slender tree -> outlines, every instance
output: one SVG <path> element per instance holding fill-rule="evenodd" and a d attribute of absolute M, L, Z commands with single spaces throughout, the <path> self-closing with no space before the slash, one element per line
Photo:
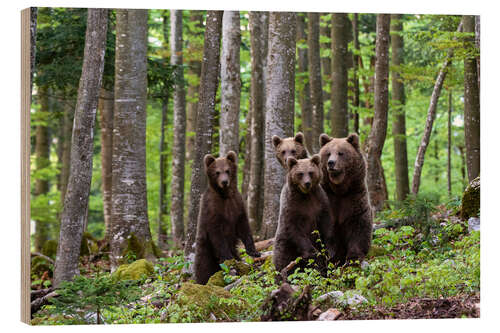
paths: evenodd
<path fill-rule="evenodd" d="M 99 115 L 99 121 L 101 129 L 101 147 L 102 189 L 103 205 L 105 228 L 105 238 L 109 240 L 112 215 L 112 166 L 113 144 L 113 125 L 114 103 L 114 95 L 113 91 L 101 87 L 98 105 Z"/>
<path fill-rule="evenodd" d="M 322 88 L 321 67 L 320 49 L 319 36 L 319 13 L 308 13 L 308 53 L 309 75 L 310 94 L 312 111 L 312 136 L 311 140 L 312 148 L 311 152 L 318 152 L 320 148 L 318 139 L 320 134 L 324 132 L 323 121 L 324 123 L 323 92 Z"/>
<path fill-rule="evenodd" d="M 30 102 L 31 100 L 31 96 L 33 84 L 33 75 L 35 70 L 36 48 L 36 32 L 37 24 L 38 8 L 36 7 L 31 7 L 30 10 Z"/>
<path fill-rule="evenodd" d="M 297 21 L 296 37 L 297 49 L 297 65 L 298 98 L 301 111 L 301 130 L 304 134 L 306 147 L 309 151 L 312 151 L 313 133 L 313 117 L 311 105 L 310 87 L 308 75 L 309 68 L 308 63 L 308 48 L 301 46 L 302 44 L 307 43 L 307 38 L 305 17 L 306 13 L 300 13 L 296 15 Z"/>
<path fill-rule="evenodd" d="M 323 84 L 323 101 L 325 102 L 330 99 L 330 90 L 327 90 L 327 86 L 331 83 L 331 63 L 332 61 L 330 56 L 326 55 L 321 57 L 321 68 Z M 320 43 L 320 48 L 323 50 L 331 50 L 331 19 L 327 19 L 329 14 L 320 14 L 320 34 L 324 42 Z"/>
<path fill-rule="evenodd" d="M 274 236 L 277 226 L 279 210 L 280 193 L 284 180 L 285 171 L 276 158 L 273 146 L 271 142 L 273 134 L 282 137 L 292 136 L 294 121 L 295 60 L 296 13 L 287 12 L 271 12 L 269 20 L 269 45 L 267 62 L 265 114 L 265 141 L 264 198 L 263 225 L 261 229 L 261 237 L 268 238 Z"/>
<path fill-rule="evenodd" d="M 332 136 L 338 138 L 348 136 L 348 66 L 347 61 L 348 51 L 349 27 L 350 23 L 346 13 L 339 13 L 337 14 L 332 14 L 332 31 L 331 29 L 332 48 L 331 81 L 332 79 L 331 96 L 331 120 Z"/>
<path fill-rule="evenodd" d="M 261 139 L 264 137 L 265 95 L 265 81 L 264 77 L 267 52 L 267 31 L 269 16 L 268 12 L 249 12 L 249 21 L 251 48 L 251 85 L 250 90 L 251 106 L 250 115 L 251 119 L 250 134 L 250 169 L 248 193 L 248 201 L 247 199 L 249 224 L 254 235 L 258 234 L 261 228 L 263 205 L 263 173 L 262 166 L 264 162 L 264 141 Z"/>
<path fill-rule="evenodd" d="M 353 45 L 354 49 L 353 60 L 353 93 L 354 123 L 354 130 L 359 136 L 359 114 L 360 98 L 359 75 L 360 51 L 359 36 L 358 17 L 358 13 L 354 13 L 353 16 L 352 26 L 353 30 Z"/>
<path fill-rule="evenodd" d="M 63 281 L 71 280 L 73 276 L 79 274 L 78 263 L 81 242 L 89 197 L 92 172 L 93 144 L 93 134 L 99 91 L 103 74 L 107 26 L 107 9 L 88 9 L 87 26 L 82 71 L 75 114 L 71 152 L 71 166 L 67 192 L 65 198 L 61 222 L 60 233 L 54 272 L 54 286 L 57 287 Z"/>
<path fill-rule="evenodd" d="M 391 16 L 387 14 L 377 14 L 376 48 L 375 79 L 374 106 L 374 115 L 372 127 L 368 139 L 367 170 L 367 181 L 371 205 L 377 211 L 383 207 L 385 197 L 384 192 L 384 183 L 382 167 L 380 160 L 387 132 L 388 104 L 389 93 L 388 88 L 389 62 L 389 33 Z"/>
<path fill-rule="evenodd" d="M 474 36 L 475 30 L 475 16 L 464 15 L 463 18 L 463 31 L 472 35 L 465 38 L 466 48 L 470 51 L 468 55 L 464 60 L 464 119 L 465 141 L 467 169 L 469 183 L 478 176 L 480 172 L 480 109 L 478 69 L 476 55 L 480 51 L 476 49 Z"/>
<path fill-rule="evenodd" d="M 220 45 L 223 11 L 207 11 L 204 47 L 199 91 L 198 112 L 196 131 L 196 136 L 191 177 L 191 184 L 188 221 L 184 251 L 185 258 L 190 261 L 194 261 L 194 242 L 196 235 L 197 220 L 201 195 L 206 187 L 206 177 L 203 168 L 203 159 L 206 154 L 211 153 L 212 145 L 213 124 L 215 113 L 215 99 L 218 83 L 220 60 Z"/>
<path fill-rule="evenodd" d="M 220 125 L 220 135 L 219 154 L 224 156 L 230 151 L 239 152 L 239 124 L 240 102 L 241 89 L 240 68 L 240 46 L 241 42 L 240 21 L 240 15 L 238 11 L 224 11 L 222 25 L 222 45 L 221 68 L 221 102 Z"/>
<path fill-rule="evenodd" d="M 129 243 L 135 238 L 139 244 L 143 245 L 143 251 L 134 254 L 139 258 L 143 257 L 150 258 L 154 256 L 154 248 L 152 243 L 147 211 L 146 172 L 146 151 L 145 142 L 146 130 L 147 54 L 147 28 L 148 10 L 117 9 L 116 14 L 115 95 L 113 127 L 112 190 L 112 220 L 110 244 L 112 269 L 116 268 L 120 263 Z"/>
<path fill-rule="evenodd" d="M 182 17 L 182 11 L 178 10 L 171 10 L 170 18 L 171 28 L 170 34 L 171 64 L 175 66 L 175 72 L 176 82 L 174 88 L 173 100 L 174 108 L 174 117 L 173 122 L 174 130 L 172 152 L 171 213 L 171 223 L 174 245 L 180 247 L 184 236 L 184 184 L 185 162 L 185 144 L 186 122 L 185 96 L 183 72 Z"/>
<path fill-rule="evenodd" d="M 447 128 L 448 132 L 447 149 L 447 179 L 448 195 L 450 199 L 451 197 L 452 190 L 451 175 L 451 158 L 452 136 L 452 91 L 450 87 L 448 90 L 448 121 Z"/>
<path fill-rule="evenodd" d="M 394 143 L 395 176 L 396 180 L 396 199 L 401 201 L 405 199 L 409 192 L 408 164 L 406 135 L 406 125 L 404 105 L 405 105 L 405 98 L 404 85 L 400 73 L 400 68 L 403 63 L 403 53 L 404 47 L 403 38 L 401 34 L 403 26 L 401 14 L 393 14 L 391 17 L 391 33 L 392 65 L 394 68 L 392 71 L 392 96 L 393 116 L 392 131 Z"/>

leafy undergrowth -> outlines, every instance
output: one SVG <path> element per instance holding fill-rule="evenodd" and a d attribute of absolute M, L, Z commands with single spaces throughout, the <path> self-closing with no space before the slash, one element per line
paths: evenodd
<path fill-rule="evenodd" d="M 366 263 L 341 267 L 329 267 L 326 276 L 321 276 L 316 270 L 308 269 L 288 275 L 288 282 L 302 290 L 308 284 L 311 288 L 313 305 L 324 311 L 332 307 L 340 310 L 340 320 L 365 319 L 412 318 L 454 318 L 479 316 L 480 264 L 480 231 L 469 232 L 463 222 L 446 216 L 427 230 L 406 225 L 392 228 L 380 228 L 375 230 L 372 249 Z M 111 276 L 108 272 L 73 282 L 90 285 L 79 289 L 91 294 L 100 292 L 104 300 L 98 310 L 100 321 L 109 324 L 134 323 L 204 322 L 259 321 L 262 314 L 262 305 L 271 292 L 278 288 L 275 271 L 270 257 L 257 263 L 243 253 L 242 260 L 251 264 L 249 273 L 240 277 L 226 265 L 222 265 L 221 280 L 228 290 L 216 285 L 201 286 L 196 284 L 181 270 L 188 265 L 180 254 L 162 258 L 154 266 L 154 274 L 132 282 L 124 282 L 123 288 L 138 288 L 137 297 L 124 297 L 119 285 L 109 283 L 102 277 Z M 91 303 L 98 298 L 86 296 L 87 304 L 81 304 L 81 293 L 75 295 L 80 301 L 77 305 L 80 314 L 76 317 L 64 309 L 66 305 L 58 301 L 36 313 L 32 324 L 47 324 L 96 323 L 96 306 Z M 342 297 L 334 300 L 320 296 L 333 291 L 341 291 Z M 357 304 L 345 301 L 354 295 L 363 296 L 365 301 Z"/>

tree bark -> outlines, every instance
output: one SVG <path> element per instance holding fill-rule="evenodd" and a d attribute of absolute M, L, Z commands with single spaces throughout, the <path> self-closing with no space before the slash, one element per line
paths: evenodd
<path fill-rule="evenodd" d="M 332 46 L 332 53 L 331 78 L 332 82 L 331 91 L 331 120 L 332 136 L 336 138 L 347 137 L 348 133 L 348 71 L 347 56 L 348 56 L 349 22 L 347 14 L 343 13 L 332 14 L 332 28 L 331 32 Z"/>
<path fill-rule="evenodd" d="M 436 114 L 437 105 L 443 84 L 445 78 L 453 55 L 453 50 L 450 50 L 436 79 L 430 101 L 429 108 L 428 107 L 426 122 L 424 132 L 418 150 L 415 162 L 412 184 L 412 188 L 411 190 L 413 194 L 417 194 L 419 190 L 421 174 L 424 163 L 425 153 L 429 142 L 433 124 Z M 457 28 L 458 32 L 462 30 L 462 21 Z"/>
<path fill-rule="evenodd" d="M 285 171 L 276 158 L 274 148 L 271 142 L 273 134 L 282 137 L 289 137 L 293 135 L 294 121 L 295 59 L 296 14 L 288 12 L 271 12 L 269 20 L 269 46 L 267 62 L 265 116 L 265 142 L 264 199 L 263 224 L 261 232 L 261 239 L 271 238 L 276 232 L 279 210 L 280 194 L 284 181 Z"/>
<path fill-rule="evenodd" d="M 448 122 L 447 126 L 448 131 L 447 154 L 447 175 L 448 195 L 450 199 L 451 197 L 452 190 L 451 177 L 451 159 L 452 127 L 452 92 L 451 88 L 449 88 L 448 93 Z"/>
<path fill-rule="evenodd" d="M 251 118 L 250 135 L 250 142 L 245 143 L 250 145 L 250 170 L 247 202 L 249 223 L 253 235 L 258 235 L 262 225 L 263 199 L 263 173 L 262 166 L 264 163 L 264 141 L 261 139 L 264 137 L 265 95 L 265 82 L 264 75 L 266 65 L 268 32 L 269 14 L 266 12 L 249 12 L 249 18 L 251 49 L 251 85 L 250 89 L 251 107 L 250 114 Z"/>
<path fill-rule="evenodd" d="M 54 286 L 58 287 L 61 282 L 70 280 L 79 272 L 78 265 L 81 243 L 89 197 L 92 174 L 93 144 L 93 135 L 96 111 L 104 66 L 104 59 L 106 43 L 107 21 L 108 9 L 88 9 L 87 25 L 82 70 L 75 113 L 71 153 L 71 166 L 67 192 L 65 198 L 61 222 L 60 233 L 54 272 Z"/>
<path fill-rule="evenodd" d="M 105 228 L 105 239 L 109 240 L 112 215 L 112 165 L 113 143 L 113 125 L 114 103 L 114 92 L 101 87 L 98 104 L 99 119 L 101 130 L 101 162 L 102 192 L 103 208 Z"/>
<path fill-rule="evenodd" d="M 33 75 L 35 70 L 36 52 L 36 39 L 37 21 L 38 7 L 30 7 L 30 102 L 31 98 L 33 83 Z"/>
<path fill-rule="evenodd" d="M 165 132 L 167 125 L 167 118 L 169 98 L 168 91 L 165 91 L 165 96 L 162 100 L 162 114 L 161 123 L 160 144 L 159 148 L 160 158 L 160 175 L 159 198 L 158 223 L 158 248 L 165 250 L 167 246 L 167 227 L 164 221 L 164 217 L 168 215 L 167 188 L 166 176 L 168 160 L 167 149 L 167 145 L 165 141 Z"/>
<path fill-rule="evenodd" d="M 219 155 L 224 156 L 230 151 L 235 151 L 238 155 L 239 147 L 239 124 L 240 102 L 241 89 L 240 68 L 240 46 L 241 42 L 240 21 L 239 11 L 224 11 L 222 25 L 222 45 L 221 68 L 221 102 Z"/>
<path fill-rule="evenodd" d="M 178 10 L 171 10 L 170 20 L 171 26 L 170 46 L 171 50 L 171 65 L 175 66 L 175 74 L 177 81 L 174 87 L 173 101 L 174 113 L 173 125 L 174 129 L 172 152 L 171 211 L 171 223 L 173 240 L 175 247 L 181 247 L 184 236 L 184 185 L 185 163 L 185 145 L 186 121 L 185 96 L 183 70 L 182 23 L 182 11 Z"/>
<path fill-rule="evenodd" d="M 480 172 L 480 105 L 476 54 L 468 55 L 464 60 L 464 119 L 465 141 L 467 169 L 469 183 L 478 176 Z M 463 15 L 463 28 L 465 32 L 474 34 L 475 30 L 475 16 Z M 466 49 L 473 51 L 478 51 L 475 47 L 475 41 L 474 36 L 464 38 Z"/>
<path fill-rule="evenodd" d="M 312 149 L 310 152 L 318 152 L 320 148 L 318 138 L 324 131 L 323 123 L 324 119 L 323 94 L 321 71 L 320 45 L 319 40 L 319 13 L 308 13 L 308 53 L 309 75 L 310 92 L 312 111 L 312 116 L 313 120 L 312 127 L 311 143 Z"/>
<path fill-rule="evenodd" d="M 203 166 L 203 159 L 206 154 L 211 153 L 212 145 L 213 123 L 215 112 L 215 98 L 218 85 L 220 58 L 220 45 L 223 11 L 207 11 L 203 58 L 199 91 L 198 114 L 196 130 L 196 137 L 192 168 L 189 210 L 188 223 L 186 233 L 186 240 L 184 250 L 184 255 L 188 261 L 194 261 L 194 243 L 196 235 L 197 221 L 199 209 L 199 202 L 202 194 L 206 187 L 206 178 Z"/>
<path fill-rule="evenodd" d="M 367 181 L 370 198 L 370 202 L 374 210 L 378 211 L 382 209 L 386 195 L 382 173 L 381 155 L 386 137 L 387 130 L 388 110 L 388 99 L 389 95 L 388 88 L 389 60 L 389 33 L 391 16 L 387 14 L 377 14 L 376 48 L 375 79 L 374 104 L 374 115 L 372 127 L 368 139 L 367 170 Z"/>
<path fill-rule="evenodd" d="M 400 67 L 403 63 L 403 55 L 404 47 L 403 38 L 401 34 L 402 30 L 402 14 L 393 14 L 391 17 L 392 32 L 391 37 L 392 59 L 392 65 L 394 69 L 392 72 L 392 94 L 393 116 L 392 132 L 394 143 L 395 177 L 396 181 L 396 199 L 400 201 L 404 200 L 409 193 L 408 163 L 406 138 L 405 103 L 405 96 L 404 85 L 400 73 Z"/>
<path fill-rule="evenodd" d="M 354 118 L 354 132 L 360 135 L 359 124 L 359 115 L 360 97 L 359 76 L 358 72 L 359 68 L 360 56 L 359 33 L 358 20 L 358 14 L 354 12 L 353 17 L 352 25 L 353 29 L 353 45 L 354 49 L 353 62 L 353 80 L 354 84 L 353 88 L 354 92 L 353 98 Z"/>
<path fill-rule="evenodd" d="M 115 92 L 112 171 L 112 221 L 110 247 L 111 253 L 111 266 L 113 271 L 121 263 L 129 238 L 133 236 L 144 246 L 144 251 L 138 257 L 153 257 L 152 243 L 147 211 L 146 170 L 146 107 L 147 73 L 147 28 L 148 10 L 130 10 L 118 9 L 116 13 L 115 87 Z"/>
<path fill-rule="evenodd" d="M 480 52 L 479 54 L 480 48 L 480 16 L 478 15 L 479 16 L 475 16 L 475 46 L 478 51 L 478 53 L 476 57 L 477 65 L 477 76 L 478 86 L 479 92 L 480 90 Z"/>
<path fill-rule="evenodd" d="M 63 111 L 63 118 L 62 141 L 61 163 L 60 182 L 61 202 L 64 203 L 65 194 L 66 194 L 70 170 L 70 165 L 71 145 L 74 116 L 75 104 L 76 102 L 73 98 L 73 96 L 67 96 L 67 100 L 64 102 Z"/>
<path fill-rule="evenodd" d="M 301 130 L 304 134 L 305 138 L 305 144 L 308 151 L 312 151 L 313 131 L 313 117 L 311 105 L 310 86 L 308 76 L 309 72 L 308 63 L 308 48 L 301 47 L 297 47 L 298 64 L 297 68 L 298 96 L 299 103 L 301 110 Z M 307 38 L 305 17 L 306 13 L 300 13 L 296 15 L 297 20 L 296 45 L 307 43 Z"/>
<path fill-rule="evenodd" d="M 330 97 L 331 92 L 327 88 L 331 83 L 331 56 L 325 56 L 321 58 L 321 68 L 323 84 L 323 102 L 325 103 Z M 320 43 L 320 49 L 331 50 L 331 20 L 327 20 L 326 16 L 330 14 L 321 14 L 320 21 L 320 35 L 327 39 L 329 42 Z"/>

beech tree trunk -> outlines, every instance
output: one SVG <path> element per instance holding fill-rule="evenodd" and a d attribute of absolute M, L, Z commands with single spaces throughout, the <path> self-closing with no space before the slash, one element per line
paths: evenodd
<path fill-rule="evenodd" d="M 418 150 L 415 162 L 412 184 L 412 188 L 411 190 L 413 194 L 417 194 L 419 190 L 421 174 L 424 163 L 425 154 L 428 146 L 436 113 L 437 105 L 441 91 L 453 54 L 453 50 L 450 50 L 436 79 L 430 100 L 429 109 L 428 107 L 426 122 L 423 135 Z M 457 28 L 458 33 L 462 30 L 462 21 Z"/>
<path fill-rule="evenodd" d="M 266 12 L 249 12 L 250 42 L 251 40 L 251 81 L 250 94 L 251 104 L 250 115 L 251 119 L 250 134 L 250 141 L 245 143 L 250 145 L 250 169 L 247 204 L 249 224 L 252 231 L 253 235 L 258 235 L 262 226 L 263 196 L 264 191 L 263 182 L 264 146 L 265 142 L 261 139 L 264 137 L 265 95 L 265 81 L 264 77 L 266 64 L 268 33 L 269 14 Z"/>
<path fill-rule="evenodd" d="M 298 62 L 297 75 L 299 104 L 301 109 L 301 130 L 304 134 L 305 138 L 305 144 L 308 151 L 312 151 L 313 131 L 313 117 L 311 105 L 310 91 L 310 87 L 308 75 L 308 49 L 303 47 L 297 47 Z M 307 43 L 307 38 L 305 16 L 304 12 L 296 15 L 297 21 L 297 26 L 296 41 L 297 45 Z"/>
<path fill-rule="evenodd" d="M 138 259 L 142 257 L 153 258 L 153 249 L 147 211 L 146 170 L 146 107 L 147 73 L 147 28 L 148 10 L 133 10 L 117 9 L 116 14 L 115 88 L 113 145 L 112 172 L 112 221 L 110 245 L 112 271 L 121 263 L 129 238 L 134 236 L 144 247 L 143 253 L 136 253 Z"/>
<path fill-rule="evenodd" d="M 241 42 L 240 21 L 239 11 L 224 11 L 222 25 L 222 45 L 221 68 L 221 101 L 220 130 L 219 139 L 220 137 L 219 152 L 220 156 L 224 156 L 231 150 L 238 154 L 239 148 L 239 124 L 240 102 L 241 89 L 240 68 L 240 46 Z"/>
<path fill-rule="evenodd" d="M 31 103 L 31 98 L 33 83 L 33 75 L 35 70 L 36 52 L 36 38 L 37 22 L 37 18 L 38 8 L 36 7 L 30 7 L 30 63 L 30 101 Z"/>
<path fill-rule="evenodd" d="M 71 141 L 72 137 L 72 132 L 74 119 L 75 102 L 71 96 L 67 96 L 67 100 L 64 102 L 63 109 L 63 117 L 62 140 L 61 162 L 60 181 L 60 185 L 61 201 L 63 204 L 67 188 L 70 170 Z"/>
<path fill-rule="evenodd" d="M 447 154 L 447 175 L 448 195 L 450 199 L 451 197 L 452 190 L 451 177 L 451 163 L 452 131 L 452 92 L 451 87 L 448 91 L 448 122 L 447 126 L 448 131 Z"/>
<path fill-rule="evenodd" d="M 213 124 L 215 113 L 215 98 L 218 85 L 220 58 L 220 45 L 223 11 L 207 11 L 203 57 L 199 91 L 198 111 L 195 146 L 192 168 L 189 210 L 188 223 L 186 233 L 186 240 L 184 249 L 184 253 L 186 260 L 194 262 L 194 241 L 195 241 L 200 198 L 206 187 L 206 178 L 203 165 L 203 159 L 206 154 L 211 153 L 212 145 Z"/>
<path fill-rule="evenodd" d="M 112 165 L 113 143 L 113 125 L 114 103 L 114 92 L 101 87 L 98 105 L 99 115 L 99 119 L 101 130 L 101 158 L 102 188 L 103 208 L 105 227 L 105 238 L 109 241 L 112 215 Z"/>
<path fill-rule="evenodd" d="M 403 38 L 401 34 L 402 30 L 402 14 L 393 14 L 391 17 L 391 30 L 392 66 L 394 66 L 392 73 L 392 94 L 393 116 L 392 132 L 394 143 L 395 176 L 396 182 L 396 200 L 403 201 L 409 193 L 408 162 L 406 136 L 405 109 L 404 110 L 405 99 L 404 85 L 400 73 L 400 67 L 403 63 L 403 55 L 404 47 Z"/>
<path fill-rule="evenodd" d="M 321 57 L 321 68 L 323 84 L 323 103 L 330 99 L 331 91 L 326 87 L 331 85 L 331 65 L 332 61 L 330 56 Z M 320 14 L 320 35 L 328 41 L 320 43 L 320 48 L 330 50 L 331 48 L 331 20 L 326 19 L 328 14 Z M 329 119 L 330 118 L 329 113 L 327 113 Z"/>
<path fill-rule="evenodd" d="M 102 79 L 106 41 L 108 9 L 88 9 L 87 25 L 82 70 L 78 92 L 78 96 L 75 114 L 71 152 L 71 165 L 68 186 L 61 220 L 60 233 L 54 272 L 54 287 L 58 287 L 61 282 L 70 280 L 79 273 L 78 264 L 80 252 L 80 247 L 88 205 L 92 172 L 93 144 L 93 135 L 98 98 Z"/>
<path fill-rule="evenodd" d="M 480 172 L 480 106 L 477 63 L 476 54 L 468 55 L 464 60 L 464 119 L 465 141 L 467 169 L 469 183 L 478 176 Z M 463 18 L 463 28 L 464 32 L 475 33 L 475 16 L 464 15 Z M 478 51 L 475 46 L 475 41 L 474 36 L 465 38 L 466 48 L 470 50 Z"/>
<path fill-rule="evenodd" d="M 320 150 L 318 137 L 324 132 L 323 120 L 324 121 L 323 93 L 322 86 L 320 49 L 319 36 L 319 13 L 308 13 L 308 53 L 309 75 L 310 94 L 313 120 L 312 127 L 311 143 L 312 149 L 310 152 L 317 152 Z"/>
<path fill-rule="evenodd" d="M 280 194 L 284 181 L 285 171 L 275 156 L 274 147 L 271 142 L 273 134 L 282 137 L 289 137 L 293 135 L 294 121 L 295 57 L 296 14 L 289 12 L 271 12 L 269 20 L 269 48 L 267 61 L 265 115 L 265 144 L 264 197 L 263 224 L 261 231 L 261 239 L 266 239 L 274 236 L 277 226 L 279 211 Z"/>
<path fill-rule="evenodd" d="M 374 104 L 374 115 L 373 122 L 368 139 L 367 170 L 367 181 L 371 205 L 375 211 L 382 210 L 386 194 L 384 187 L 383 173 L 381 163 L 381 156 L 387 132 L 388 108 L 388 99 L 389 95 L 388 88 L 389 60 L 389 43 L 390 15 L 386 14 L 377 14 L 376 48 L 375 79 Z"/>
<path fill-rule="evenodd" d="M 332 136 L 336 138 L 347 137 L 348 133 L 348 66 L 347 57 L 348 57 L 349 21 L 346 13 L 342 13 L 332 14 L 332 28 L 331 32 L 332 46 L 332 53 L 331 78 L 332 82 L 331 91 L 331 120 Z"/>
<path fill-rule="evenodd" d="M 162 101 L 162 114 L 161 123 L 160 144 L 159 148 L 160 158 L 160 175 L 159 198 L 158 223 L 158 247 L 163 250 L 165 250 L 167 246 L 167 227 L 165 224 L 164 217 L 168 215 L 167 188 L 166 176 L 168 160 L 167 149 L 167 145 L 165 141 L 165 132 L 167 125 L 167 117 L 169 98 L 168 91 L 165 91 L 165 96 Z"/>
<path fill-rule="evenodd" d="M 354 12 L 353 17 L 352 25 L 353 29 L 353 45 L 354 49 L 353 60 L 353 81 L 354 85 L 353 88 L 354 92 L 353 96 L 354 120 L 354 132 L 360 135 L 359 124 L 359 115 L 360 97 L 359 78 L 358 69 L 359 71 L 360 54 L 359 35 L 358 18 L 358 14 Z"/>
<path fill-rule="evenodd" d="M 186 140 L 185 142 L 186 124 L 186 109 L 183 70 L 183 62 L 182 17 L 182 11 L 178 10 L 171 10 L 170 21 L 171 25 L 170 38 L 171 57 L 170 61 L 175 67 L 175 73 L 177 81 L 174 87 L 173 100 L 173 125 L 174 133 L 173 137 L 172 154 L 171 208 L 171 223 L 173 240 L 175 247 L 181 247 L 184 236 L 184 190 L 185 158 Z"/>

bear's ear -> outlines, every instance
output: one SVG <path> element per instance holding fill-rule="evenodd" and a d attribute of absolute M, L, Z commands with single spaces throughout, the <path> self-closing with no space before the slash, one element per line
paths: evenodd
<path fill-rule="evenodd" d="M 287 158 L 286 162 L 289 169 L 290 170 L 291 170 L 293 166 L 297 164 L 297 160 L 292 156 L 291 156 Z"/>
<path fill-rule="evenodd" d="M 227 155 L 226 156 L 227 159 L 231 161 L 231 162 L 236 164 L 237 162 L 237 156 L 235 152 L 233 151 L 229 151 Z"/>
<path fill-rule="evenodd" d="M 326 144 L 332 140 L 332 138 L 331 138 L 326 134 L 324 133 L 320 135 L 319 139 L 320 147 L 322 147 Z"/>
<path fill-rule="evenodd" d="M 317 165 L 318 167 L 320 163 L 320 155 L 316 154 L 312 156 L 311 161 L 313 163 Z"/>
<path fill-rule="evenodd" d="M 299 132 L 295 135 L 294 140 L 294 141 L 300 143 L 300 144 L 304 144 L 304 136 L 302 132 Z"/>
<path fill-rule="evenodd" d="M 347 138 L 347 142 L 349 142 L 355 149 L 359 149 L 359 136 L 355 133 L 351 133 Z"/>
<path fill-rule="evenodd" d="M 272 138 L 272 142 L 275 148 L 280 144 L 282 140 L 281 139 L 281 138 L 275 135 Z"/>
<path fill-rule="evenodd" d="M 208 155 L 205 155 L 204 160 L 205 168 L 208 168 L 214 161 L 215 163 L 215 158 L 210 154 L 206 154 Z"/>

